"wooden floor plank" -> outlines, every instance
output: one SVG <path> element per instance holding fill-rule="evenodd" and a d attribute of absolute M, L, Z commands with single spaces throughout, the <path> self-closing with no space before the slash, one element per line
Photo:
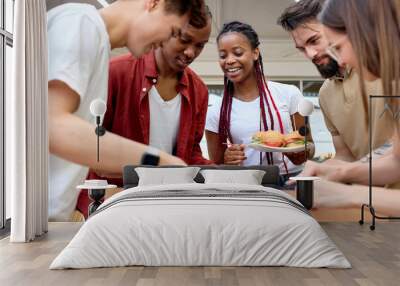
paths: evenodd
<path fill-rule="evenodd" d="M 174 286 L 188 285 L 195 286 L 211 286 L 222 285 L 233 286 L 300 285 L 309 286 L 329 285 L 368 286 L 398 286 L 398 273 L 400 273 L 400 222 L 379 222 L 375 233 L 369 230 L 368 225 L 360 226 L 356 223 L 342 223 L 321 223 L 322 226 L 329 236 L 343 252 L 352 264 L 353 268 L 348 270 L 334 269 L 312 269 L 277 267 L 129 267 L 94 269 L 50 271 L 48 268 L 51 262 L 68 243 L 80 227 L 80 223 L 51 223 L 49 233 L 32 243 L 26 244 L 10 244 L 7 239 L 0 240 L 0 286 L 38 285 L 42 286 L 49 285 L 65 286 L 80 285 L 86 286 L 97 285 Z"/>

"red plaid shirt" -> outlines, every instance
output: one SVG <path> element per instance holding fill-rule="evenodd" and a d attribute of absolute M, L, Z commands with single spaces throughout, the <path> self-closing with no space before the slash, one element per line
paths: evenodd
<path fill-rule="evenodd" d="M 107 110 L 102 124 L 108 131 L 144 144 L 149 144 L 150 124 L 149 98 L 148 93 L 152 86 L 156 84 L 158 77 L 154 51 L 139 58 L 135 58 L 130 54 L 117 57 L 110 60 Z M 177 87 L 177 91 L 182 97 L 180 123 L 175 151 L 175 155 L 191 165 L 198 165 L 213 164 L 203 157 L 199 144 L 203 136 L 208 105 L 208 89 L 203 82 L 190 68 L 186 68 L 181 75 Z M 86 191 L 81 193 L 78 202 L 78 209 L 86 215 L 88 202 Z M 110 183 L 122 186 L 122 179 L 105 178 Z M 93 172 L 89 172 L 89 179 L 101 178 Z"/>

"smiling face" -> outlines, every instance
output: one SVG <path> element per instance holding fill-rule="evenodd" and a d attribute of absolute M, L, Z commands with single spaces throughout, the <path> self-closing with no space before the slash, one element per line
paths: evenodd
<path fill-rule="evenodd" d="M 364 78 L 369 81 L 377 80 L 377 77 L 370 72 L 364 67 L 360 67 L 357 56 L 354 50 L 349 38 L 346 34 L 338 32 L 325 26 L 324 25 L 323 31 L 327 39 L 329 48 L 337 59 L 340 66 L 349 67 L 354 68 L 357 73 L 363 72 Z"/>
<path fill-rule="evenodd" d="M 243 82 L 249 78 L 255 76 L 255 71 L 254 67 L 255 61 L 257 61 L 259 57 L 259 52 L 258 48 L 253 49 L 247 37 L 242 34 L 235 32 L 231 32 L 220 36 L 218 43 L 219 63 L 221 68 L 227 78 L 234 83 L 239 83 Z"/>
<path fill-rule="evenodd" d="M 160 47 L 160 51 L 168 67 L 176 72 L 181 72 L 195 60 L 199 55 L 202 51 L 204 47 L 207 43 L 209 39 L 211 31 L 211 20 L 209 20 L 207 26 L 201 29 L 197 29 L 191 25 L 187 25 L 182 31 L 181 35 L 176 36 L 171 38 L 162 44 L 162 47 Z"/>
<path fill-rule="evenodd" d="M 329 78 L 334 76 L 338 73 L 339 69 L 337 62 L 330 57 L 326 52 L 328 46 L 328 42 L 323 33 L 323 25 L 315 20 L 311 21 L 299 26 L 290 33 L 295 43 L 297 49 L 305 55 L 308 59 L 312 61 L 319 71 L 321 75 L 325 78 Z"/>
<path fill-rule="evenodd" d="M 155 1 L 148 1 L 146 9 L 139 17 L 132 19 L 131 26 L 136 28 L 129 28 L 127 39 L 127 47 L 134 56 L 138 57 L 148 52 L 152 49 L 161 45 L 161 43 L 169 39 L 170 37 L 179 35 L 181 33 L 181 29 L 187 25 L 188 21 L 188 14 L 181 16 L 171 13 L 166 13 L 164 9 L 164 2 L 157 2 L 157 4 L 151 4 Z"/>

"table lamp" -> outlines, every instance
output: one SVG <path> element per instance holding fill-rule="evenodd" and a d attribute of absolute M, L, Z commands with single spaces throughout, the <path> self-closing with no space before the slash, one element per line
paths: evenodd
<path fill-rule="evenodd" d="M 305 158 L 307 161 L 307 136 L 309 133 L 309 127 L 308 129 L 309 121 L 309 116 L 313 113 L 314 109 L 314 105 L 311 101 L 304 99 L 303 99 L 299 102 L 298 106 L 298 110 L 297 108 L 299 114 L 304 117 L 304 126 L 300 127 L 299 131 L 300 135 L 304 136 L 305 140 Z"/>
<path fill-rule="evenodd" d="M 97 135 L 97 162 L 99 162 L 99 154 L 100 142 L 99 137 L 104 135 L 106 133 L 106 129 L 102 126 L 101 125 L 101 116 L 105 116 L 104 115 L 106 111 L 106 103 L 101 99 L 96 99 L 91 102 L 90 107 L 90 111 L 92 115 L 96 118 L 96 124 L 97 126 L 95 130 L 95 134 Z"/>

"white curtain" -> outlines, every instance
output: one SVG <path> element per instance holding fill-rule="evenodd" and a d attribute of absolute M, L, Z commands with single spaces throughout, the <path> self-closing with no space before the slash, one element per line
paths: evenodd
<path fill-rule="evenodd" d="M 48 228 L 48 144 L 47 121 L 47 25 L 46 0 L 17 0 L 15 4 L 13 60 L 14 64 L 12 88 L 11 96 L 6 98 L 6 186 L 11 192 L 11 233 L 10 242 L 27 242 L 32 240 L 46 232 Z"/>

